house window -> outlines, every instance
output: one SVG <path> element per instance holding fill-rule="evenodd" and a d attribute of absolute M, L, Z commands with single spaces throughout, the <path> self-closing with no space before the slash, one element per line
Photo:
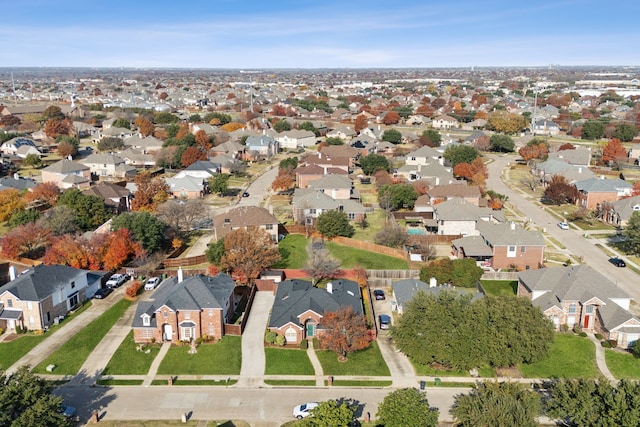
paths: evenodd
<path fill-rule="evenodd" d="M 153 329 L 142 329 L 141 337 L 145 339 L 149 339 L 153 338 Z"/>
<path fill-rule="evenodd" d="M 30 302 L 27 302 L 27 308 L 28 310 L 32 310 L 33 309 L 33 305 L 32 302 L 28 301 Z"/>
<path fill-rule="evenodd" d="M 48 324 L 51 320 L 51 313 L 49 312 L 46 313 L 47 322 Z"/>
<path fill-rule="evenodd" d="M 292 327 L 289 327 L 285 332 L 285 338 L 287 343 L 294 342 L 298 341 L 297 340 L 297 334 L 296 330 Z"/>
<path fill-rule="evenodd" d="M 150 326 L 150 316 L 146 315 L 145 315 L 143 317 L 142 315 L 143 325 L 144 326 Z"/>
<path fill-rule="evenodd" d="M 185 312 L 184 315 L 184 319 L 188 320 L 191 319 L 191 313 L 189 312 Z"/>
<path fill-rule="evenodd" d="M 516 246 L 508 246 L 507 255 L 508 258 L 512 258 L 516 256 Z"/>
<path fill-rule="evenodd" d="M 72 289 L 76 288 L 75 287 L 75 281 L 72 281 L 70 284 Z"/>
<path fill-rule="evenodd" d="M 573 314 L 576 313 L 576 304 L 570 304 L 569 309 L 569 313 Z"/>
<path fill-rule="evenodd" d="M 35 320 L 34 316 L 29 316 L 29 324 L 32 329 L 35 325 Z"/>
<path fill-rule="evenodd" d="M 349 213 L 348 215 L 348 219 L 351 220 L 355 220 L 355 213 Z"/>
<path fill-rule="evenodd" d="M 316 213 L 316 209 L 311 209 L 309 210 L 310 214 L 315 215 Z"/>
<path fill-rule="evenodd" d="M 7 299 L 7 307 L 9 308 L 13 307 L 13 303 L 12 299 Z"/>
<path fill-rule="evenodd" d="M 576 321 L 576 317 L 574 316 L 568 316 L 567 319 L 567 324 L 569 328 L 571 328 L 575 325 Z"/>
<path fill-rule="evenodd" d="M 521 246 L 521 253 L 525 253 L 526 251 L 526 246 Z"/>
<path fill-rule="evenodd" d="M 585 313 L 588 314 L 592 314 L 593 312 L 593 310 L 594 306 L 592 305 L 587 305 L 585 308 Z"/>
<path fill-rule="evenodd" d="M 168 318 L 168 312 L 166 311 L 163 312 L 163 317 L 166 318 Z"/>
<path fill-rule="evenodd" d="M 208 330 L 207 334 L 210 336 L 213 336 L 215 332 L 215 330 L 214 325 L 210 323 L 208 326 Z"/>
<path fill-rule="evenodd" d="M 266 224 L 265 226 L 266 230 L 273 230 L 273 224 Z"/>
<path fill-rule="evenodd" d="M 181 327 L 181 332 L 182 340 L 184 341 L 188 341 L 194 338 L 194 328 L 190 327 Z"/>

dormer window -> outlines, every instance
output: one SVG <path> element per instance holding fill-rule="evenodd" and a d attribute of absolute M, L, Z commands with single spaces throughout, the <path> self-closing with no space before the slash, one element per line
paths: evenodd
<path fill-rule="evenodd" d="M 142 316 L 142 320 L 143 326 L 150 326 L 150 316 L 147 314 L 143 314 Z"/>

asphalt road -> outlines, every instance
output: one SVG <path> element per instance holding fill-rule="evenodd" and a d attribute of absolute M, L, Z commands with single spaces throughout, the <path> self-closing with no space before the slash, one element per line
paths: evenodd
<path fill-rule="evenodd" d="M 491 155 L 494 161 L 488 164 L 489 177 L 487 181 L 487 187 L 497 192 L 508 196 L 510 203 L 539 226 L 545 228 L 547 234 L 563 244 L 572 254 L 584 257 L 585 263 L 611 280 L 628 293 L 635 301 L 640 301 L 640 289 L 638 276 L 631 269 L 614 267 L 608 260 L 608 256 L 602 250 L 595 246 L 596 240 L 583 238 L 584 233 L 574 229 L 562 230 L 557 225 L 560 220 L 539 206 L 533 203 L 533 198 L 524 196 L 520 193 L 512 190 L 502 180 L 502 170 L 507 167 L 509 163 L 515 163 L 516 155 L 505 155 L 501 156 Z"/>

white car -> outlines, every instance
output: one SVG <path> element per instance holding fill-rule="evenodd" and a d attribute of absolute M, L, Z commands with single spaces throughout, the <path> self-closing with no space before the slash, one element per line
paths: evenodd
<path fill-rule="evenodd" d="M 311 411 L 319 405 L 318 403 L 314 402 L 308 402 L 294 407 L 293 412 L 293 416 L 299 420 L 311 415 Z"/>
<path fill-rule="evenodd" d="M 125 274 L 113 274 L 106 283 L 106 287 L 111 288 L 115 288 L 119 287 L 125 283 L 128 279 L 128 276 Z"/>
<path fill-rule="evenodd" d="M 152 277 L 148 279 L 144 287 L 145 290 L 152 290 L 156 288 L 160 282 L 160 277 Z"/>
<path fill-rule="evenodd" d="M 563 230 L 569 230 L 569 226 L 568 223 L 564 222 L 560 222 L 559 224 L 558 222 L 558 227 L 562 229 Z"/>

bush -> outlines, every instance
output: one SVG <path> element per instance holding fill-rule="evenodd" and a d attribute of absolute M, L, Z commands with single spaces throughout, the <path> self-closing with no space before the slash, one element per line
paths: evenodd
<path fill-rule="evenodd" d="M 274 344 L 276 340 L 277 336 L 277 333 L 273 331 L 270 331 L 266 333 L 265 337 L 265 341 L 269 344 Z"/>
<path fill-rule="evenodd" d="M 0 334 L 1 336 L 4 332 L 4 329 L 2 328 L 0 328 Z"/>
<path fill-rule="evenodd" d="M 616 348 L 618 343 L 617 344 L 617 340 L 608 340 L 608 342 L 611 348 Z"/>
<path fill-rule="evenodd" d="M 582 331 L 582 333 L 581 331 L 578 335 L 581 337 L 587 337 L 587 333 Z"/>
<path fill-rule="evenodd" d="M 303 339 L 300 343 L 299 346 L 301 350 L 307 350 L 308 346 L 308 342 L 307 339 Z"/>
<path fill-rule="evenodd" d="M 572 331 L 577 334 L 579 334 L 582 330 L 582 329 L 579 323 L 575 323 L 572 328 Z"/>
<path fill-rule="evenodd" d="M 125 293 L 127 297 L 131 298 L 135 298 L 143 288 L 142 282 L 136 279 L 127 287 Z"/>
<path fill-rule="evenodd" d="M 594 335 L 596 339 L 601 340 L 603 339 L 603 335 L 599 333 L 595 333 L 595 335 Z"/>
<path fill-rule="evenodd" d="M 607 348 L 611 348 L 611 345 L 609 341 L 602 341 L 601 343 L 602 347 Z"/>
<path fill-rule="evenodd" d="M 567 333 L 569 328 L 567 324 L 562 324 L 560 330 L 561 328 L 561 331 L 566 333 L 566 331 Z"/>
<path fill-rule="evenodd" d="M 286 342 L 286 340 L 284 336 L 282 335 L 277 335 L 275 340 L 275 344 L 279 346 L 284 346 Z"/>

